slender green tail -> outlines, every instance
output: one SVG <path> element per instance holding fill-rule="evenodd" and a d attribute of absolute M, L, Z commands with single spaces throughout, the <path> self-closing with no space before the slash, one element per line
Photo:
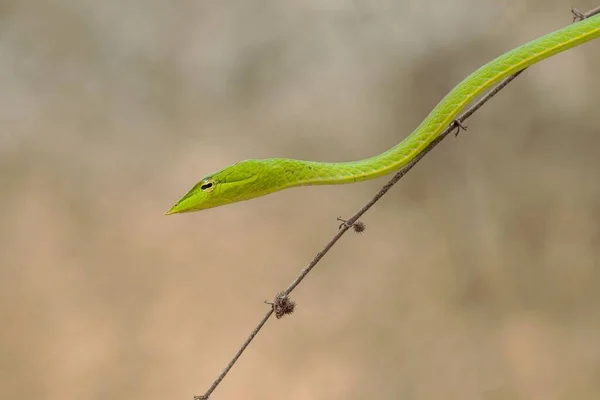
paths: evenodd
<path fill-rule="evenodd" d="M 245 160 L 206 176 L 178 201 L 166 214 L 196 211 L 254 198 L 292 187 L 306 185 L 329 185 L 351 183 L 372 179 L 388 174 L 406 165 L 428 146 L 456 117 L 461 110 L 473 99 L 499 81 L 542 60 L 600 36 L 600 15 L 596 15 L 531 41 L 500 56 L 476 70 L 450 91 L 412 133 L 396 146 L 376 156 L 361 161 L 329 163 L 277 158 L 258 160 Z"/>

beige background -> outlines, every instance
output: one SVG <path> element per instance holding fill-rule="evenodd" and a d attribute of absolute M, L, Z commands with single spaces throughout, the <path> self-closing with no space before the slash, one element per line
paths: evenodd
<path fill-rule="evenodd" d="M 0 10 L 0 399 L 185 399 L 203 393 L 265 311 L 264 301 L 286 286 L 337 229 L 336 216 L 349 216 L 370 198 L 386 179 L 355 185 L 293 189 L 260 199 L 194 214 L 166 217 L 162 213 L 203 175 L 240 159 L 278 156 L 328 161 L 354 160 L 382 152 L 408 134 L 450 88 L 478 66 L 509 49 L 571 22 L 569 1 L 296 1 L 42 1 L 2 1 Z M 293 295 L 299 306 L 294 316 L 271 321 L 212 397 L 216 399 L 596 399 L 600 397 L 600 74 L 600 39 L 536 65 L 468 122 L 469 131 L 440 145 L 364 218 L 369 228 L 363 236 L 347 235 Z M 585 10 L 599 4 L 582 0 L 575 5 Z"/>

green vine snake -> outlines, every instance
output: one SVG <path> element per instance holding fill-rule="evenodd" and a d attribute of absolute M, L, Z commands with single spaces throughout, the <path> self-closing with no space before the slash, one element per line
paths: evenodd
<path fill-rule="evenodd" d="M 197 211 L 254 198 L 292 187 L 308 185 L 329 185 L 353 183 L 381 177 L 403 167 L 428 146 L 449 124 L 453 123 L 460 110 L 478 95 L 499 81 L 542 60 L 591 40 L 600 36 L 600 14 L 599 14 L 538 38 L 516 48 L 498 57 L 476 70 L 451 90 L 437 105 L 415 130 L 399 144 L 378 155 L 360 161 L 330 163 L 278 158 L 247 160 L 236 163 L 204 177 L 175 204 L 166 214 L 170 214 Z"/>

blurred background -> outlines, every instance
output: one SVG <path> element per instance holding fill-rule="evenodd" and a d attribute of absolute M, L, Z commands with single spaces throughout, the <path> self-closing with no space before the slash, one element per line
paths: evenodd
<path fill-rule="evenodd" d="M 381 153 L 408 135 L 447 92 L 474 69 L 507 50 L 571 22 L 570 6 L 586 10 L 599 5 L 596 1 L 391 1 L 178 1 L 5 0 L 0 3 L 0 393 L 2 399 L 187 399 L 203 393 L 266 311 L 265 301 L 287 286 L 337 229 L 336 217 L 353 215 L 388 179 L 335 187 L 307 187 L 198 213 L 166 217 L 162 213 L 205 174 L 245 158 L 286 157 L 324 161 L 349 161 Z M 530 69 L 468 121 L 468 131 L 444 141 L 363 218 L 368 230 L 362 236 L 348 233 L 293 294 L 298 311 L 282 320 L 271 319 L 212 397 L 216 399 L 596 399 L 600 397 L 600 124 L 600 39 L 561 54 Z"/>

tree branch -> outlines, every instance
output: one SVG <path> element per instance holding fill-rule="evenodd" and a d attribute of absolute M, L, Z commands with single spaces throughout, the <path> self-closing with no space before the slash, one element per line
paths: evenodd
<path fill-rule="evenodd" d="M 350 228 L 354 228 L 358 232 L 365 228 L 363 224 L 360 230 L 356 228 L 358 219 L 364 214 L 376 203 L 405 175 L 427 154 L 452 132 L 459 133 L 461 129 L 466 129 L 462 124 L 501 90 L 522 73 L 524 69 L 506 78 L 464 112 L 418 155 L 398 172 L 394 176 L 388 183 L 384 185 L 376 195 L 349 219 L 343 222 L 338 231 L 332 238 L 284 291 L 276 295 L 271 307 L 242 345 L 228 364 L 204 394 L 200 396 L 194 396 L 194 400 L 208 400 L 212 393 L 228 373 L 248 346 L 273 314 L 278 318 L 293 312 L 295 304 L 287 297 L 295 289 L 338 241 Z M 585 19 L 600 13 L 600 6 L 584 13 L 575 8 L 571 10 L 574 22 Z"/>

